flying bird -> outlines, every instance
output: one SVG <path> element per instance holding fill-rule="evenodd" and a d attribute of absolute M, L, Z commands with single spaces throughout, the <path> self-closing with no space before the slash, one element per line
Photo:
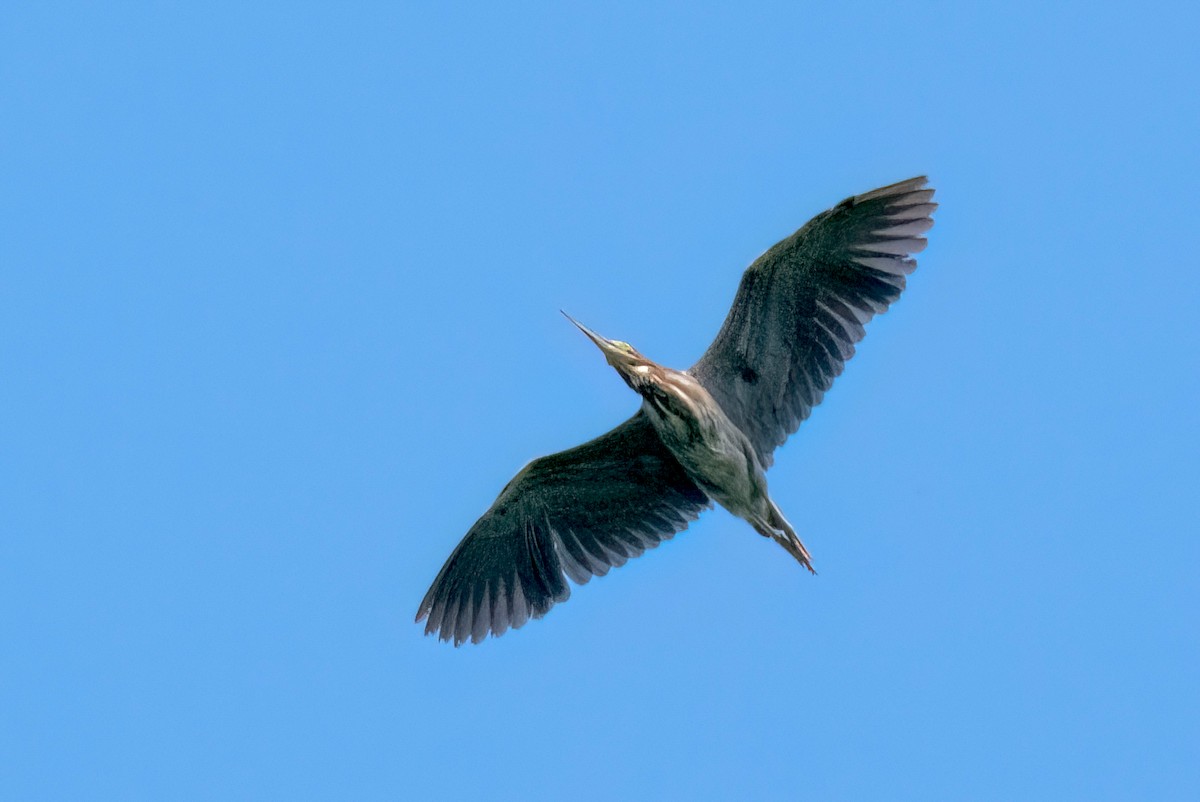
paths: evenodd
<path fill-rule="evenodd" d="M 574 448 L 533 460 L 512 479 L 453 551 L 419 606 L 416 621 L 427 619 L 425 632 L 459 645 L 518 628 L 570 596 L 567 578 L 581 585 L 674 536 L 714 501 L 750 524 L 754 531 L 775 541 L 811 572 L 812 556 L 768 492 L 765 474 L 776 450 L 820 402 L 865 334 L 864 324 L 896 302 L 916 264 L 910 256 L 924 249 L 936 204 L 923 176 L 847 198 L 765 252 L 746 270 L 723 326 L 701 359 L 685 372 L 659 365 L 625 342 L 604 338 L 568 316 L 599 349 L 626 384 L 643 398 L 639 412 L 607 433 Z"/>

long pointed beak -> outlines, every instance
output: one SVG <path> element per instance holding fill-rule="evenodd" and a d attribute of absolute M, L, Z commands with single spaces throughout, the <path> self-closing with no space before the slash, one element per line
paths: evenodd
<path fill-rule="evenodd" d="M 595 344 L 606 354 L 610 353 L 616 350 L 607 339 L 597 334 L 573 318 L 563 310 L 559 310 L 563 315 L 578 328 Z"/>

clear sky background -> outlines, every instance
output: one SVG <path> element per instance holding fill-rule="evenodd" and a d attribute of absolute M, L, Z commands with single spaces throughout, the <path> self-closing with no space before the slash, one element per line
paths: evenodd
<path fill-rule="evenodd" d="M 520 5 L 432 10 L 421 4 L 9 4 L 0 23 L 0 794 L 4 799 L 1195 799 L 1200 797 L 1200 522 L 1198 516 L 1200 71 L 1195 4 L 943 3 L 669 5 Z M 760 252 L 842 197 L 924 172 L 943 205 L 905 297 L 879 320 L 822 405 L 777 456 L 771 491 L 815 555 L 817 578 L 723 510 L 708 513 L 676 539 L 581 589 L 544 619 L 479 646 L 456 649 L 424 637 L 411 617 L 450 549 L 524 461 L 600 434 L 637 409 L 637 400 L 558 309 L 675 367 L 691 365 L 718 329 L 744 267 Z"/>

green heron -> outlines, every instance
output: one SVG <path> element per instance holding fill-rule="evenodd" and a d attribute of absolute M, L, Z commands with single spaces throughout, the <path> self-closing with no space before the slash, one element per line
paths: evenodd
<path fill-rule="evenodd" d="M 731 309 L 715 340 L 698 362 L 685 372 L 658 365 L 624 342 L 606 339 L 567 316 L 603 353 L 608 363 L 642 399 L 640 411 L 608 433 L 574 448 L 534 460 L 516 475 L 453 551 L 421 603 L 415 620 L 427 619 L 425 631 L 457 645 L 518 628 L 570 596 L 567 578 L 581 585 L 672 537 L 714 501 L 748 522 L 755 531 L 776 541 L 803 566 L 813 572 L 810 554 L 768 493 L 765 475 L 775 451 L 820 402 L 865 334 L 864 325 L 898 299 L 916 262 L 908 256 L 923 250 L 936 206 L 922 176 L 843 200 L 764 253 L 745 271 Z"/>

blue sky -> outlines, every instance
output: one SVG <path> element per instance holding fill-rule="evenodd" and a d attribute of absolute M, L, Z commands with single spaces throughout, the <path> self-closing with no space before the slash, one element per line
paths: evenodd
<path fill-rule="evenodd" d="M 732 8 L 630 4 L 431 8 L 415 4 L 22 4 L 0 20 L 0 649 L 0 796 L 15 799 L 698 799 L 1193 799 L 1200 795 L 1198 436 L 1196 189 L 1200 176 L 1197 11 L 1182 4 L 737 4 Z M 595 436 L 637 409 L 636 399 L 558 309 L 670 366 L 691 365 L 720 325 L 743 268 L 761 251 L 842 197 L 927 172 L 943 205 L 905 297 L 879 320 L 823 404 L 777 456 L 771 491 L 814 554 L 817 578 L 723 510 L 707 513 L 681 536 L 580 590 L 543 620 L 477 647 L 448 648 L 411 623 L 419 599 L 455 543 L 524 461 Z"/>

